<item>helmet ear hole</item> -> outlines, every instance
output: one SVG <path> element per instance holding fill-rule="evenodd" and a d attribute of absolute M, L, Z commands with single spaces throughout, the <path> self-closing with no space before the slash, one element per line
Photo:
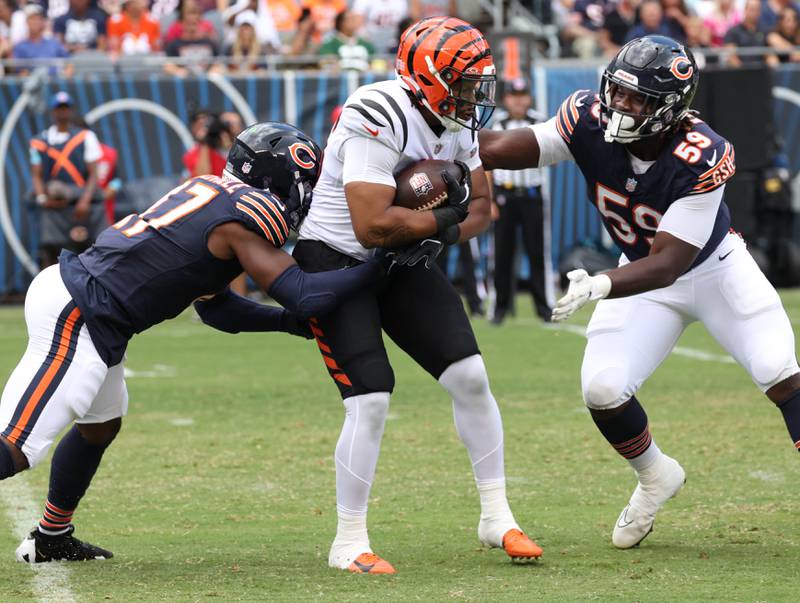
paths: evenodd
<path fill-rule="evenodd" d="M 451 103 L 445 101 L 440 103 L 438 107 L 439 111 L 443 114 L 449 113 L 451 110 Z"/>

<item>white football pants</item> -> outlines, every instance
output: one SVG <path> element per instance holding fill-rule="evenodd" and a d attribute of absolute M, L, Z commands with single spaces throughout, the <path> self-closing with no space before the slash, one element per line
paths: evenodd
<path fill-rule="evenodd" d="M 776 291 L 758 267 L 739 235 L 729 234 L 708 259 L 668 287 L 624 298 L 601 300 L 597 305 L 587 329 L 587 342 L 581 373 L 583 397 L 588 407 L 596 409 L 612 409 L 629 400 L 672 350 L 684 329 L 694 321 L 700 320 L 710 333 L 750 375 L 762 392 L 800 371 L 795 354 L 795 343 L 792 327 Z"/>
<path fill-rule="evenodd" d="M 34 279 L 27 293 L 25 303 L 25 317 L 28 333 L 27 349 L 6 383 L 0 402 L 0 429 L 3 435 L 24 453 L 31 467 L 40 462 L 60 432 L 73 421 L 80 423 L 102 423 L 126 414 L 128 401 L 123 362 L 109 369 L 101 359 L 92 342 L 79 310 L 75 305 L 61 278 L 59 267 L 55 265 L 45 269 Z"/>

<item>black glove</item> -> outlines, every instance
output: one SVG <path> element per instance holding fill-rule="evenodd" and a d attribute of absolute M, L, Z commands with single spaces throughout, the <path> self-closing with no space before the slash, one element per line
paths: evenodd
<path fill-rule="evenodd" d="M 436 221 L 438 231 L 443 232 L 450 226 L 457 224 L 465 220 L 468 214 L 472 193 L 471 172 L 463 162 L 455 161 L 462 171 L 461 179 L 453 179 L 448 172 L 443 171 L 441 175 L 448 189 L 446 206 L 432 210 Z"/>
<path fill-rule="evenodd" d="M 308 320 L 301 320 L 295 315 L 287 311 L 285 311 L 281 319 L 281 331 L 307 339 L 314 339 Z"/>
<path fill-rule="evenodd" d="M 430 269 L 438 256 L 444 248 L 457 242 L 460 235 L 460 226 L 454 224 L 433 236 L 429 237 L 398 250 L 393 250 L 385 252 L 384 259 L 386 271 L 389 275 L 395 266 L 413 266 L 424 260 L 426 269 Z"/>

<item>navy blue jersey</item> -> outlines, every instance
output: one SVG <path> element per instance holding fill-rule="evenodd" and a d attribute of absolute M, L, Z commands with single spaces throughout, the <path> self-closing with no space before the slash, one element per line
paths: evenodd
<path fill-rule="evenodd" d="M 220 260 L 208 251 L 207 240 L 212 228 L 226 222 L 238 222 L 271 242 L 277 248 L 282 246 L 290 233 L 283 203 L 269 192 L 212 176 L 202 176 L 191 179 L 168 193 L 143 213 L 129 215 L 101 233 L 94 245 L 79 256 L 64 251 L 60 257 L 61 274 L 67 288 L 83 314 L 95 345 L 106 363 L 111 366 L 121 361 L 127 341 L 132 335 L 179 314 L 198 297 L 219 292 L 243 270 L 237 259 Z"/>
<path fill-rule="evenodd" d="M 556 125 L 586 180 L 589 199 L 601 213 L 605 228 L 629 260 L 633 261 L 648 255 L 661 219 L 671 204 L 680 198 L 712 191 L 728 180 L 735 172 L 734 147 L 700 119 L 690 118 L 690 129 L 679 127 L 668 139 L 655 163 L 644 174 L 634 174 L 625 144 L 605 142 L 600 122 L 600 105 L 598 95 L 587 90 L 579 90 L 566 99 L 557 113 Z M 719 208 L 711 235 L 692 266 L 698 265 L 712 253 L 730 229 L 730 214 L 724 199 Z"/>

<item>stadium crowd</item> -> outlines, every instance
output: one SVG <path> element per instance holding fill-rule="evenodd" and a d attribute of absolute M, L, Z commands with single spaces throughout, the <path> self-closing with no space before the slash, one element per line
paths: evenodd
<path fill-rule="evenodd" d="M 306 64 L 336 69 L 385 70 L 400 33 L 412 20 L 435 14 L 454 13 L 477 22 L 489 17 L 480 13 L 477 3 L 455 0 L 157 0 L 0 0 L 0 58 L 27 59 L 57 58 L 104 53 L 116 58 L 156 54 L 185 59 L 165 64 L 166 72 L 180 76 L 199 70 L 251 71 L 266 67 L 265 56 L 316 57 Z M 584 58 L 613 55 L 627 40 L 651 33 L 666 34 L 698 50 L 698 63 L 717 61 L 734 66 L 747 62 L 800 62 L 800 6 L 791 0 L 553 0 L 544 18 L 558 24 L 563 55 Z M 736 53 L 735 48 L 772 48 L 768 53 Z M 727 49 L 731 52 L 704 53 L 704 49 Z M 24 73 L 30 66 L 17 63 L 16 70 Z M 67 64 L 62 73 L 69 75 L 72 67 Z"/>

